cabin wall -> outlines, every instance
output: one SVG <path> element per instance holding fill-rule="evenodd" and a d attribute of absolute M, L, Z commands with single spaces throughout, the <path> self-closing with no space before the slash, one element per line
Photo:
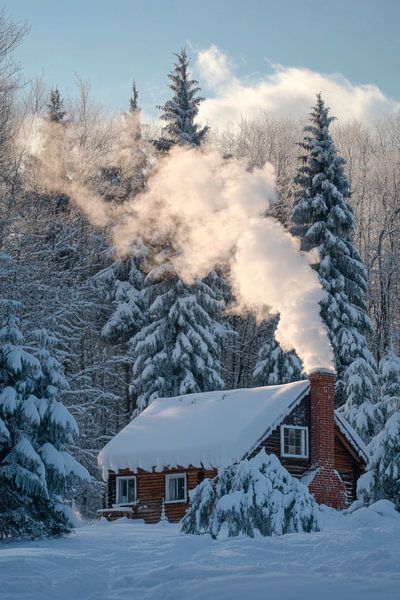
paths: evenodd
<path fill-rule="evenodd" d="M 281 425 L 295 425 L 308 427 L 310 435 L 311 411 L 310 395 L 307 395 L 299 404 L 282 422 L 267 438 L 266 437 L 248 457 L 253 458 L 263 447 L 267 453 L 276 455 L 282 464 L 294 477 L 301 478 L 311 466 L 310 459 L 296 458 L 290 458 L 281 456 L 281 446 L 280 429 Z M 309 458 L 311 454 L 311 440 L 309 434 Z"/>
<path fill-rule="evenodd" d="M 339 474 L 346 487 L 347 505 L 349 505 L 357 499 L 356 493 L 357 481 L 364 469 L 364 465 L 362 465 L 360 461 L 355 459 L 346 446 L 346 442 L 337 430 L 335 433 L 335 461 L 334 465 L 336 470 Z"/>
<path fill-rule="evenodd" d="M 187 481 L 187 492 L 193 489 L 205 478 L 212 478 L 217 474 L 217 470 L 208 470 L 191 467 L 187 468 L 180 468 L 165 470 L 161 472 L 148 472 L 140 470 L 135 474 L 127 470 L 123 470 L 119 471 L 118 475 L 136 475 L 137 497 L 138 502 L 134 510 L 133 518 L 143 519 L 147 523 L 158 523 L 160 520 L 163 499 L 165 495 L 165 481 L 168 474 L 186 473 Z M 174 503 L 165 503 L 165 509 L 167 517 L 170 522 L 179 522 L 185 513 L 188 503 L 183 501 Z M 116 473 L 110 472 L 106 490 L 106 494 L 107 508 L 112 508 L 116 501 Z"/>

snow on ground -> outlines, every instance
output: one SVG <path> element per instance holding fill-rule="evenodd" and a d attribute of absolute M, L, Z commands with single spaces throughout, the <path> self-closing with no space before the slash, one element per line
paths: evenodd
<path fill-rule="evenodd" d="M 292 600 L 297 599 L 318 600 L 398 600 L 400 585 L 400 514 L 394 513 L 388 503 L 382 501 L 370 509 L 363 508 L 345 517 L 327 508 L 323 514 L 323 532 L 308 534 L 294 534 L 273 538 L 237 538 L 212 540 L 207 536 L 189 536 L 180 534 L 179 525 L 153 526 L 123 519 L 114 523 L 100 522 L 80 528 L 72 535 L 64 539 L 0 544 L 0 600 L 128 600 L 201 600 Z"/>

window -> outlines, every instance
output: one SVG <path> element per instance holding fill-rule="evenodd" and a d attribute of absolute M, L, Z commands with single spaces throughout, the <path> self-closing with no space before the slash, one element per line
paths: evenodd
<path fill-rule="evenodd" d="M 122 504 L 131 503 L 136 501 L 136 476 L 122 476 L 117 478 L 116 499 L 117 504 Z"/>
<path fill-rule="evenodd" d="M 287 457 L 308 458 L 308 427 L 288 426 L 281 426 L 281 455 Z"/>
<path fill-rule="evenodd" d="M 186 474 L 185 473 L 181 474 L 174 474 L 166 475 L 165 486 L 165 502 L 186 502 L 187 498 L 186 485 Z"/>

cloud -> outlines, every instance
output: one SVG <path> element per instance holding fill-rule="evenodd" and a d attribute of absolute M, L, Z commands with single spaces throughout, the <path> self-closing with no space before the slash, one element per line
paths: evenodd
<path fill-rule="evenodd" d="M 214 89 L 226 84 L 230 85 L 234 77 L 228 65 L 227 57 L 214 44 L 206 50 L 199 52 L 197 58 L 197 65 L 201 73 L 209 87 Z"/>
<path fill-rule="evenodd" d="M 227 56 L 216 46 L 212 45 L 207 49 L 199 52 L 196 65 L 201 80 L 215 96 L 207 98 L 200 108 L 200 120 L 221 127 L 232 125 L 242 118 L 255 118 L 263 109 L 273 116 L 298 117 L 308 113 L 315 100 L 315 94 L 321 92 L 332 113 L 342 121 L 354 118 L 364 121 L 369 121 L 386 113 L 390 113 L 400 110 L 400 103 L 386 95 L 375 85 L 356 85 L 340 74 L 325 74 L 300 67 L 283 67 L 279 65 L 272 65 L 273 71 L 257 81 L 251 82 L 239 79 L 230 67 Z"/>

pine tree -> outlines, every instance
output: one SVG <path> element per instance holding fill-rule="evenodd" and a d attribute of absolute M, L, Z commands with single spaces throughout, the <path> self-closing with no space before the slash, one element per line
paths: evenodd
<path fill-rule="evenodd" d="M 62 392 L 69 389 L 69 385 L 64 376 L 61 365 L 55 356 L 51 353 L 55 348 L 58 342 L 57 338 L 45 329 L 31 331 L 30 339 L 33 354 L 38 360 L 41 366 L 41 374 L 35 381 L 34 393 L 41 401 L 41 417 L 36 436 L 37 451 L 41 457 L 46 469 L 46 477 L 47 489 L 50 500 L 54 503 L 55 510 L 65 517 L 67 523 L 69 518 L 68 497 L 72 497 L 72 489 L 81 483 L 90 481 L 90 477 L 87 471 L 74 459 L 69 450 L 79 432 L 75 419 L 59 399 Z"/>
<path fill-rule="evenodd" d="M 153 400 L 158 397 L 169 397 L 188 393 L 208 391 L 222 388 L 220 354 L 222 341 L 227 333 L 226 329 L 218 320 L 224 306 L 215 291 L 205 279 L 190 285 L 186 284 L 171 272 L 168 263 L 164 264 L 153 269 L 146 277 L 142 294 L 143 304 L 147 307 L 149 323 L 134 336 L 131 344 L 134 361 L 133 371 L 132 392 L 138 396 L 137 410 L 141 411 Z"/>
<path fill-rule="evenodd" d="M 160 522 L 162 526 L 166 526 L 168 523 L 168 517 L 166 511 L 165 503 L 165 499 L 163 497 L 162 501 L 160 517 Z"/>
<path fill-rule="evenodd" d="M 387 354 L 387 355 L 383 357 L 379 363 L 380 398 L 379 407 L 383 419 L 386 420 L 396 412 L 400 411 L 400 358 L 396 352 L 392 343 Z"/>
<path fill-rule="evenodd" d="M 57 87 L 50 91 L 50 96 L 48 104 L 47 104 L 49 120 L 53 122 L 62 122 L 66 114 L 64 108 L 64 104 L 59 91 Z"/>
<path fill-rule="evenodd" d="M 185 145 L 200 146 L 204 139 L 208 130 L 207 127 L 200 127 L 194 122 L 199 110 L 199 106 L 204 99 L 197 95 L 200 90 L 197 81 L 190 78 L 189 67 L 189 60 L 184 48 L 181 51 L 175 54 L 176 58 L 174 69 L 168 76 L 171 82 L 169 86 L 173 93 L 173 97 L 163 105 L 158 107 L 162 111 L 161 120 L 168 122 L 162 129 L 161 134 L 161 138 L 155 143 L 159 150 L 169 150 L 174 144 Z"/>
<path fill-rule="evenodd" d="M 376 379 L 376 369 L 374 360 L 369 350 L 365 336 L 371 329 L 371 324 L 366 312 L 367 274 L 360 257 L 353 244 L 354 218 L 352 209 L 348 201 L 350 196 L 349 184 L 344 172 L 344 160 L 338 155 L 329 130 L 332 119 L 320 95 L 311 114 L 311 124 L 304 129 L 305 137 L 300 145 L 305 151 L 295 180 L 300 189 L 294 204 L 292 214 L 292 234 L 300 236 L 302 251 L 318 250 L 320 261 L 316 268 L 327 297 L 321 302 L 321 315 L 327 327 L 334 352 L 337 375 L 337 394 L 340 405 L 345 403 L 344 414 L 351 424 L 364 423 L 359 431 L 365 440 L 373 434 L 374 425 L 371 420 L 373 396 Z"/>
<path fill-rule="evenodd" d="M 135 113 L 139 110 L 138 103 L 138 98 L 139 96 L 135 80 L 133 80 L 132 87 L 132 95 L 130 99 L 129 105 L 129 109 L 131 113 Z"/>
<path fill-rule="evenodd" d="M 38 378 L 40 373 L 40 364 L 35 357 L 24 349 L 24 339 L 19 328 L 19 320 L 16 316 L 17 302 L 1 302 L 5 312 L 5 318 L 0 333 L 0 429 L 1 433 L 0 444 L 0 538 L 25 535 L 39 535 L 45 532 L 44 517 L 48 500 L 44 466 L 40 457 L 35 450 L 33 437 L 40 418 L 37 406 L 37 398 L 32 394 L 34 380 Z"/>
<path fill-rule="evenodd" d="M 145 278 L 141 299 L 148 324 L 133 337 L 131 346 L 134 362 L 131 390 L 137 397 L 137 412 L 143 410 L 153 399 L 222 388 L 220 356 L 222 341 L 228 333 L 228 327 L 220 323 L 223 307 L 222 301 L 224 282 L 222 276 L 213 271 L 208 277 L 191 285 L 184 283 L 173 271 L 171 263 L 168 259 L 164 263 L 152 268 Z M 164 114 L 161 118 L 169 122 L 162 130 L 162 137 L 157 146 L 166 151 L 175 144 L 199 146 L 205 138 L 206 128 L 200 129 L 194 122 L 202 98 L 196 96 L 199 90 L 197 82 L 189 78 L 187 52 L 183 49 L 177 56 L 174 72 L 168 75 L 172 82 L 170 87 L 175 96 L 162 107 Z"/>
<path fill-rule="evenodd" d="M 281 535 L 287 533 L 319 531 L 318 506 L 306 486 L 289 474 L 274 454 L 268 455 L 264 449 L 253 458 L 243 460 L 238 463 L 219 470 L 218 476 L 213 479 L 204 479 L 191 493 L 191 504 L 182 521 L 182 532 L 192 534 L 209 533 L 215 539 L 218 535 L 222 526 L 226 524 L 229 536 L 237 536 L 241 534 L 254 538 L 254 529 L 264 536 Z"/>
<path fill-rule="evenodd" d="M 275 333 L 278 322 L 278 319 L 274 319 L 272 323 L 272 329 L 260 349 L 253 375 L 253 384 L 258 386 L 284 384 L 302 379 L 302 363 L 294 352 L 284 352 L 275 338 Z"/>
<path fill-rule="evenodd" d="M 99 279 L 102 283 L 106 283 L 110 291 L 108 295 L 108 299 L 113 305 L 113 312 L 103 327 L 102 331 L 102 335 L 108 342 L 127 342 L 140 328 L 143 324 L 144 318 L 143 311 L 141 305 L 140 292 L 143 286 L 144 275 L 137 265 L 137 259 L 132 258 L 128 258 L 123 260 L 119 259 L 114 262 L 102 275 Z"/>
<path fill-rule="evenodd" d="M 6 318 L 0 331 L 0 538 L 23 536 L 59 535 L 68 532 L 71 526 L 71 518 L 66 512 L 64 502 L 67 491 L 67 485 L 72 479 L 76 481 L 86 477 L 88 473 L 68 454 L 67 447 L 77 433 L 76 423 L 62 404 L 56 400 L 57 391 L 66 385 L 59 365 L 44 348 L 36 349 L 26 346 L 17 315 L 18 304 L 11 301 L 2 302 Z"/>
<path fill-rule="evenodd" d="M 400 510 L 400 359 L 392 346 L 387 355 L 380 360 L 379 367 L 379 376 L 381 393 L 377 409 L 380 419 L 384 424 L 381 430 L 372 440 L 368 447 L 369 455 L 369 462 L 366 473 L 360 478 L 357 486 L 358 494 L 367 505 L 381 499 L 388 499 L 396 503 Z"/>
<path fill-rule="evenodd" d="M 141 302 L 140 293 L 143 286 L 144 274 L 140 267 L 140 258 L 129 257 L 124 259 L 117 259 L 103 272 L 97 275 L 96 282 L 105 301 L 112 306 L 112 311 L 102 329 L 102 337 L 117 350 L 118 354 L 114 356 L 115 367 L 119 372 L 122 366 L 122 377 L 126 382 L 125 406 L 127 418 L 131 416 L 132 409 L 132 398 L 129 392 L 130 375 L 132 364 L 132 360 L 129 350 L 129 343 L 131 339 L 146 322 L 145 316 Z M 109 201 L 116 202 L 126 199 L 128 195 L 132 197 L 143 190 L 145 186 L 144 170 L 147 162 L 147 157 L 139 148 L 138 153 L 142 157 L 128 175 L 118 171 L 118 183 L 110 188 L 103 187 L 100 191 Z M 130 101 L 130 115 L 138 115 L 139 111 L 138 100 L 138 92 L 134 81 Z M 140 138 L 140 124 L 136 129 L 137 133 L 132 140 L 132 144 L 138 145 Z M 117 197 L 115 191 L 118 186 L 124 191 Z"/>
<path fill-rule="evenodd" d="M 146 323 L 146 316 L 142 305 L 141 292 L 144 280 L 144 273 L 140 270 L 137 258 L 129 257 L 125 259 L 117 259 L 103 272 L 96 277 L 96 282 L 104 302 L 111 307 L 111 312 L 101 331 L 102 336 L 113 350 L 112 362 L 115 370 L 124 384 L 120 401 L 127 422 L 131 416 L 135 401 L 130 392 L 130 385 L 133 360 L 130 350 L 131 339 Z"/>

